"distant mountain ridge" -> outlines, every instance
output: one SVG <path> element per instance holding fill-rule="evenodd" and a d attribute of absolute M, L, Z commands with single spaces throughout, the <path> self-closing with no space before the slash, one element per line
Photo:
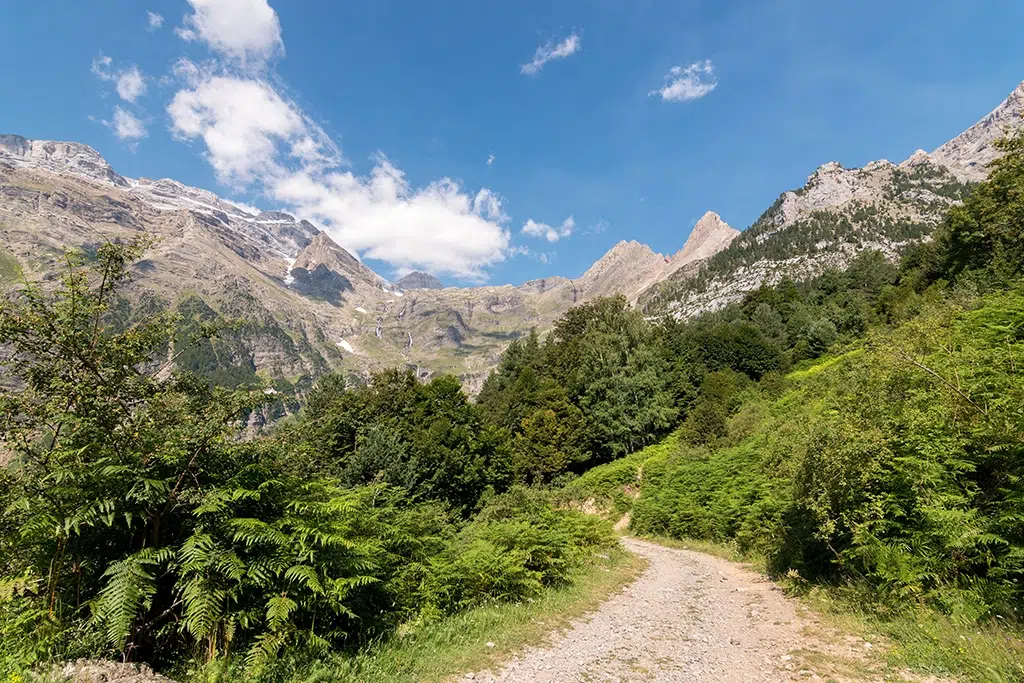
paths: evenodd
<path fill-rule="evenodd" d="M 894 261 L 906 245 L 927 238 L 951 206 L 963 199 L 971 184 L 985 179 L 988 165 L 998 154 L 994 141 L 1024 126 L 1024 83 L 1020 84 L 996 109 L 967 130 L 930 153 L 918 150 L 898 165 L 883 159 L 851 170 L 834 161 L 824 164 L 812 173 L 803 187 L 783 193 L 763 215 L 736 239 L 703 262 L 699 271 L 668 277 L 645 292 L 639 299 L 649 314 L 689 317 L 727 305 L 763 284 L 775 284 L 785 277 L 799 280 L 817 276 L 829 268 L 844 268 L 858 252 L 867 249 L 880 250 Z"/>
<path fill-rule="evenodd" d="M 620 241 L 578 278 L 549 277 L 514 286 L 446 287 L 430 274 L 413 272 L 392 284 L 307 221 L 280 211 L 257 212 L 173 180 L 129 179 L 118 174 L 93 148 L 78 143 L 30 140 L 14 135 L 0 135 L 0 289 L 11 286 L 12 262 L 31 277 L 52 278 L 65 247 L 89 249 L 107 239 L 124 239 L 144 232 L 159 239 L 137 270 L 135 296 L 155 296 L 153 305 L 246 321 L 213 361 L 249 369 L 252 376 L 276 379 L 285 390 L 303 391 L 329 369 L 360 376 L 384 367 L 407 366 L 423 378 L 442 371 L 457 374 L 471 392 L 477 389 L 509 342 L 535 328 L 544 332 L 572 306 L 603 296 L 622 295 L 652 315 L 686 317 L 724 306 L 763 284 L 815 276 L 830 267 L 842 268 L 862 249 L 879 249 L 894 259 L 905 245 L 926 238 L 948 208 L 961 199 L 995 156 L 993 141 L 1020 125 L 1024 107 L 1023 83 L 997 109 L 962 134 L 928 154 L 919 150 L 899 165 L 883 160 L 852 170 L 832 161 L 817 168 L 802 188 L 786 192 L 748 229 L 739 233 L 710 210 L 695 225 L 682 249 L 665 256 L 636 241 Z"/>
<path fill-rule="evenodd" d="M 408 289 L 443 289 L 443 284 L 439 279 L 434 276 L 423 272 L 415 271 L 406 275 L 396 282 L 396 286 L 403 290 Z"/>
<path fill-rule="evenodd" d="M 122 177 L 92 148 L 78 143 L 30 140 L 10 134 L 0 136 L 0 258 L 15 261 L 30 277 L 50 277 L 58 267 L 64 247 L 89 249 L 107 239 L 125 239 L 143 232 L 159 239 L 137 271 L 136 288 L 153 292 L 163 306 L 246 320 L 246 325 L 216 362 L 239 364 L 256 376 L 280 379 L 300 392 L 329 368 L 361 376 L 383 367 L 406 366 L 425 377 L 440 371 L 458 374 L 471 391 L 477 388 L 509 342 L 535 328 L 545 331 L 571 306 L 602 296 L 622 294 L 634 301 L 647 287 L 670 273 L 701 260 L 737 234 L 711 213 L 678 254 L 667 258 L 638 243 L 616 245 L 580 278 L 551 277 L 514 286 L 446 287 L 430 274 L 414 272 L 391 284 L 309 222 L 280 211 L 257 212 L 173 180 Z"/>

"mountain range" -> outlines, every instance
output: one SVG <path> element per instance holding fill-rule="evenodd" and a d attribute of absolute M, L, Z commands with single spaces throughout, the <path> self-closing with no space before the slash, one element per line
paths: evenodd
<path fill-rule="evenodd" d="M 140 263 L 128 294 L 137 316 L 160 307 L 178 309 L 187 321 L 197 319 L 240 319 L 241 324 L 203 354 L 191 355 L 190 369 L 209 372 L 233 368 L 234 378 L 272 378 L 284 392 L 302 393 L 323 373 L 334 370 L 360 377 L 387 367 L 411 367 L 423 378 L 442 372 L 458 374 L 469 391 L 476 391 L 508 343 L 534 328 L 543 333 L 572 306 L 604 296 L 622 295 L 652 316 L 686 317 L 725 306 L 761 284 L 816 276 L 831 267 L 843 268 L 858 251 L 877 248 L 894 260 L 905 245 L 927 238 L 947 210 L 985 176 L 987 164 L 998 154 L 993 141 L 1024 124 L 1024 82 L 997 109 L 963 133 L 930 153 L 919 150 L 898 165 L 882 159 L 852 170 L 832 161 L 816 169 L 802 188 L 786 192 L 749 228 L 739 233 L 710 210 L 697 223 L 680 251 L 665 256 L 636 241 L 620 241 L 579 278 L 551 277 L 512 286 L 446 287 L 433 275 L 416 271 L 393 283 L 379 275 L 310 222 L 281 211 L 254 212 L 203 190 L 171 180 L 121 177 L 91 146 L 0 135 L 0 290 L 14 287 L 21 277 L 55 279 L 67 247 L 89 254 L 105 241 L 147 234 L 157 240 Z"/>

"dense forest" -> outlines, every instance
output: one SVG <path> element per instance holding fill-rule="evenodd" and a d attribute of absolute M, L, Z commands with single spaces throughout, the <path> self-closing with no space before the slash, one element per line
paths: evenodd
<path fill-rule="evenodd" d="M 353 653 L 414 623 L 430 623 L 479 605 L 526 600 L 577 577 L 576 569 L 616 544 L 610 521 L 580 512 L 574 501 L 598 498 L 618 512 L 631 512 L 634 532 L 725 541 L 768 558 L 770 570 L 808 582 L 859 585 L 883 605 L 917 604 L 964 619 L 1014 618 L 1024 606 L 1024 387 L 1018 366 L 1024 358 L 1024 137 L 1003 143 L 1006 154 L 928 241 L 907 251 L 899 266 L 864 251 L 847 270 L 752 291 L 742 302 L 691 321 L 650 320 L 620 297 L 600 300 L 571 309 L 542 340 L 536 333 L 512 343 L 474 402 L 451 376 L 420 383 L 410 371 L 386 371 L 364 382 L 330 374 L 318 380 L 298 414 L 253 438 L 245 416 L 276 401 L 274 385 L 244 373 L 202 372 L 203 347 L 227 332 L 213 319 L 183 324 L 181 311 L 155 311 L 141 319 L 123 315 L 119 293 L 147 244 L 106 244 L 88 259 L 71 254 L 58 284 L 24 284 L 0 304 L 0 339 L 5 377 L 0 409 L 0 581 L 0 675 L 19 675 L 48 662 L 84 657 L 142 661 L 186 677 L 215 664 L 250 678 L 284 681 L 327 652 Z"/>

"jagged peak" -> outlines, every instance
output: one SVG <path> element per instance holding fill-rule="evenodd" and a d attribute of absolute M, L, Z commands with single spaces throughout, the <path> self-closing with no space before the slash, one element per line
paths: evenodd
<path fill-rule="evenodd" d="M 324 231 L 318 231 L 296 257 L 292 269 L 300 269 L 313 270 L 320 264 L 341 274 L 358 276 L 361 280 L 370 282 L 378 286 L 383 286 L 387 283 L 385 279 L 359 260 L 356 256 L 338 244 Z"/>
<path fill-rule="evenodd" d="M 611 258 L 616 258 L 625 255 L 634 255 L 640 253 L 649 253 L 656 256 L 654 251 L 646 244 L 633 240 L 619 240 L 598 262 Z"/>
<path fill-rule="evenodd" d="M 842 164 L 838 161 L 832 160 L 820 165 L 812 175 L 834 173 L 845 170 Z"/>
<path fill-rule="evenodd" d="M 12 160 L 16 165 L 56 172 L 67 171 L 91 180 L 123 187 L 129 186 L 129 181 L 116 173 L 110 165 L 97 150 L 83 143 L 47 140 L 31 140 L 19 135 L 7 134 L 0 134 L 0 157 Z"/>
<path fill-rule="evenodd" d="M 927 164 L 931 164 L 935 163 L 934 160 L 930 154 L 924 150 L 919 148 L 914 152 L 905 160 L 899 164 L 900 168 L 915 168 Z"/>
<path fill-rule="evenodd" d="M 727 246 L 740 232 L 728 225 L 715 211 L 707 211 L 695 224 L 683 248 L 672 257 L 671 261 L 676 268 L 688 263 L 710 257 Z"/>
<path fill-rule="evenodd" d="M 428 273 L 420 271 L 414 271 L 407 274 L 394 284 L 400 289 L 441 289 L 444 287 L 442 282 L 436 277 Z"/>
<path fill-rule="evenodd" d="M 861 169 L 864 171 L 871 172 L 879 170 L 896 168 L 896 165 L 892 162 L 884 158 L 869 162 Z"/>
<path fill-rule="evenodd" d="M 1020 82 L 997 107 L 965 131 L 934 150 L 931 155 L 936 162 L 947 167 L 961 180 L 977 182 L 987 178 L 989 164 L 1000 154 L 993 143 L 1006 134 L 1020 130 L 1024 125 L 1024 82 Z"/>

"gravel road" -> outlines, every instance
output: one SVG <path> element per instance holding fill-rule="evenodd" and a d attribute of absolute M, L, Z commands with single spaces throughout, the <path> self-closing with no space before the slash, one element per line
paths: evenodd
<path fill-rule="evenodd" d="M 812 623 L 798 614 L 796 602 L 786 598 L 772 582 L 733 563 L 704 554 L 665 547 L 628 537 L 622 541 L 629 550 L 648 559 L 650 564 L 639 579 L 561 635 L 556 635 L 548 646 L 526 649 L 499 671 L 467 674 L 465 679 L 509 683 L 631 682 L 636 681 L 703 682 L 823 680 L 816 672 L 805 667 L 800 653 L 813 646 Z M 846 650 L 871 646 L 847 637 Z"/>

